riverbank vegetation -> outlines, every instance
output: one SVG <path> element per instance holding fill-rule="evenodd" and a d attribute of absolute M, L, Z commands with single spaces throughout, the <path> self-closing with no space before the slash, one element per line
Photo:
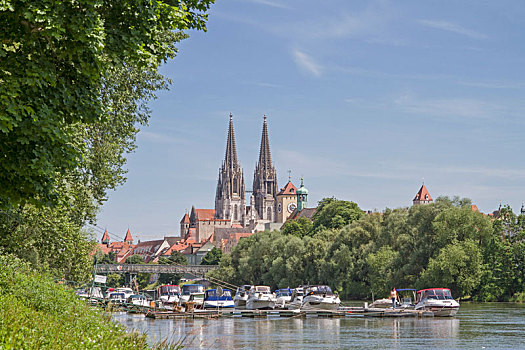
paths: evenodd
<path fill-rule="evenodd" d="M 81 1 L 5 1 L 1 5 L 0 58 L 0 202 L 0 258 L 15 258 L 26 263 L 28 268 L 17 270 L 15 282 L 8 274 L 0 274 L 2 318 L 0 345 L 14 344 L 13 348 L 127 348 L 144 346 L 142 338 L 126 337 L 116 344 L 102 328 L 107 327 L 117 339 L 122 336 L 110 322 L 73 302 L 71 295 L 49 281 L 49 277 L 78 281 L 89 280 L 92 266 L 93 239 L 85 227 L 96 222 L 96 215 L 109 193 L 124 183 L 126 156 L 135 149 L 136 136 L 142 126 L 147 125 L 150 114 L 147 103 L 155 98 L 157 92 L 168 88 L 171 80 L 158 73 L 160 65 L 177 54 L 177 44 L 187 37 L 185 30 L 206 30 L 207 12 L 214 0 L 164 1 L 111 1 L 105 0 Z M 97 339 L 94 328 L 99 328 L 102 338 Z"/>
<path fill-rule="evenodd" d="M 328 284 L 338 291 L 343 298 L 370 299 L 373 292 L 376 297 L 384 297 L 392 287 L 405 288 L 449 287 L 455 297 L 472 299 L 478 301 L 505 301 L 522 299 L 525 289 L 525 263 L 525 218 L 515 216 L 509 207 L 502 208 L 497 219 L 472 210 L 471 201 L 466 199 L 440 197 L 433 204 L 413 206 L 409 208 L 387 209 L 382 213 L 364 214 L 355 203 L 330 199 L 322 200 L 312 222 L 305 218 L 286 223 L 281 231 L 267 232 L 242 239 L 232 252 L 223 256 L 218 270 L 210 272 L 211 276 L 239 285 L 248 283 L 269 285 L 273 288 L 294 287 L 301 284 L 314 283 Z"/>

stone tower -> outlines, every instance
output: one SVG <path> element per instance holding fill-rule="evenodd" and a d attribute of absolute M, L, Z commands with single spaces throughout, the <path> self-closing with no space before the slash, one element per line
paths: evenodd
<path fill-rule="evenodd" d="M 263 220 L 269 222 L 276 222 L 276 197 L 278 188 L 276 171 L 272 164 L 271 157 L 268 133 L 266 116 L 264 116 L 264 120 L 262 134 L 260 149 L 259 160 L 254 173 L 253 192 L 255 207 L 257 214 L 259 220 Z"/>
<path fill-rule="evenodd" d="M 289 181 L 281 190 L 277 195 L 277 214 L 276 212 L 277 217 L 276 222 L 280 223 L 284 223 L 297 207 L 297 199 L 298 199 L 296 187 L 292 183 L 289 176 Z"/>
<path fill-rule="evenodd" d="M 245 203 L 245 188 L 243 171 L 238 161 L 236 149 L 233 121 L 232 114 L 230 114 L 229 126 L 225 158 L 219 172 L 216 194 L 215 205 L 215 218 L 230 220 L 232 224 L 236 224 L 245 225 L 246 206 Z"/>
<path fill-rule="evenodd" d="M 300 211 L 304 209 L 306 207 L 307 203 L 308 190 L 304 187 L 303 180 L 303 178 L 301 178 L 301 185 L 299 189 L 297 191 L 297 207 L 298 211 Z"/>

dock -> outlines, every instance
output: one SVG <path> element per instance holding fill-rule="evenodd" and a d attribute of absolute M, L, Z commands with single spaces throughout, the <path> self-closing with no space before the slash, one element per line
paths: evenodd
<path fill-rule="evenodd" d="M 404 309 L 392 309 L 374 308 L 353 307 L 349 308 L 341 308 L 335 311 L 325 310 L 287 310 L 283 309 L 265 310 L 226 309 L 212 310 L 193 310 L 189 312 L 179 311 L 151 311 L 146 313 L 146 317 L 154 319 L 198 318 L 236 317 L 257 318 L 281 318 L 285 317 L 292 318 L 306 318 L 310 317 L 327 318 L 362 317 L 430 317 L 434 316 L 433 312 Z"/>

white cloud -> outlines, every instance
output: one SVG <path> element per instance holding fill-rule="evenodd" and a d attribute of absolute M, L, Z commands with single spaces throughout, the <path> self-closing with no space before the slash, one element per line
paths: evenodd
<path fill-rule="evenodd" d="M 417 22 L 422 25 L 432 28 L 451 32 L 463 35 L 469 37 L 473 39 L 485 39 L 488 37 L 483 34 L 469 29 L 455 23 L 445 21 L 435 20 L 418 20 Z"/>
<path fill-rule="evenodd" d="M 496 117 L 505 111 L 503 107 L 481 100 L 469 98 L 432 99 L 419 99 L 409 94 L 396 98 L 393 103 L 408 113 L 419 114 L 428 116 L 444 118 L 455 117 L 478 118 L 491 119 Z"/>
<path fill-rule="evenodd" d="M 308 55 L 296 49 L 293 50 L 293 55 L 295 63 L 301 68 L 316 76 L 321 76 L 322 70 L 322 66 L 321 66 L 317 63 Z"/>
<path fill-rule="evenodd" d="M 290 7 L 279 2 L 267 0 L 250 0 L 251 2 L 268 6 L 276 8 L 285 9 L 290 9 Z"/>

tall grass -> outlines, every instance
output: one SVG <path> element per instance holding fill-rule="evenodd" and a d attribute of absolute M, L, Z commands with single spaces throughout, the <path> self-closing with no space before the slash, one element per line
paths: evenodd
<path fill-rule="evenodd" d="M 79 300 L 63 286 L 56 284 L 51 276 L 34 271 L 24 262 L 11 255 L 0 255 L 0 332 L 0 348 L 5 349 L 148 349 L 145 335 L 136 332 L 128 333 L 121 327 L 112 322 L 108 316 L 86 305 L 83 301 Z"/>

